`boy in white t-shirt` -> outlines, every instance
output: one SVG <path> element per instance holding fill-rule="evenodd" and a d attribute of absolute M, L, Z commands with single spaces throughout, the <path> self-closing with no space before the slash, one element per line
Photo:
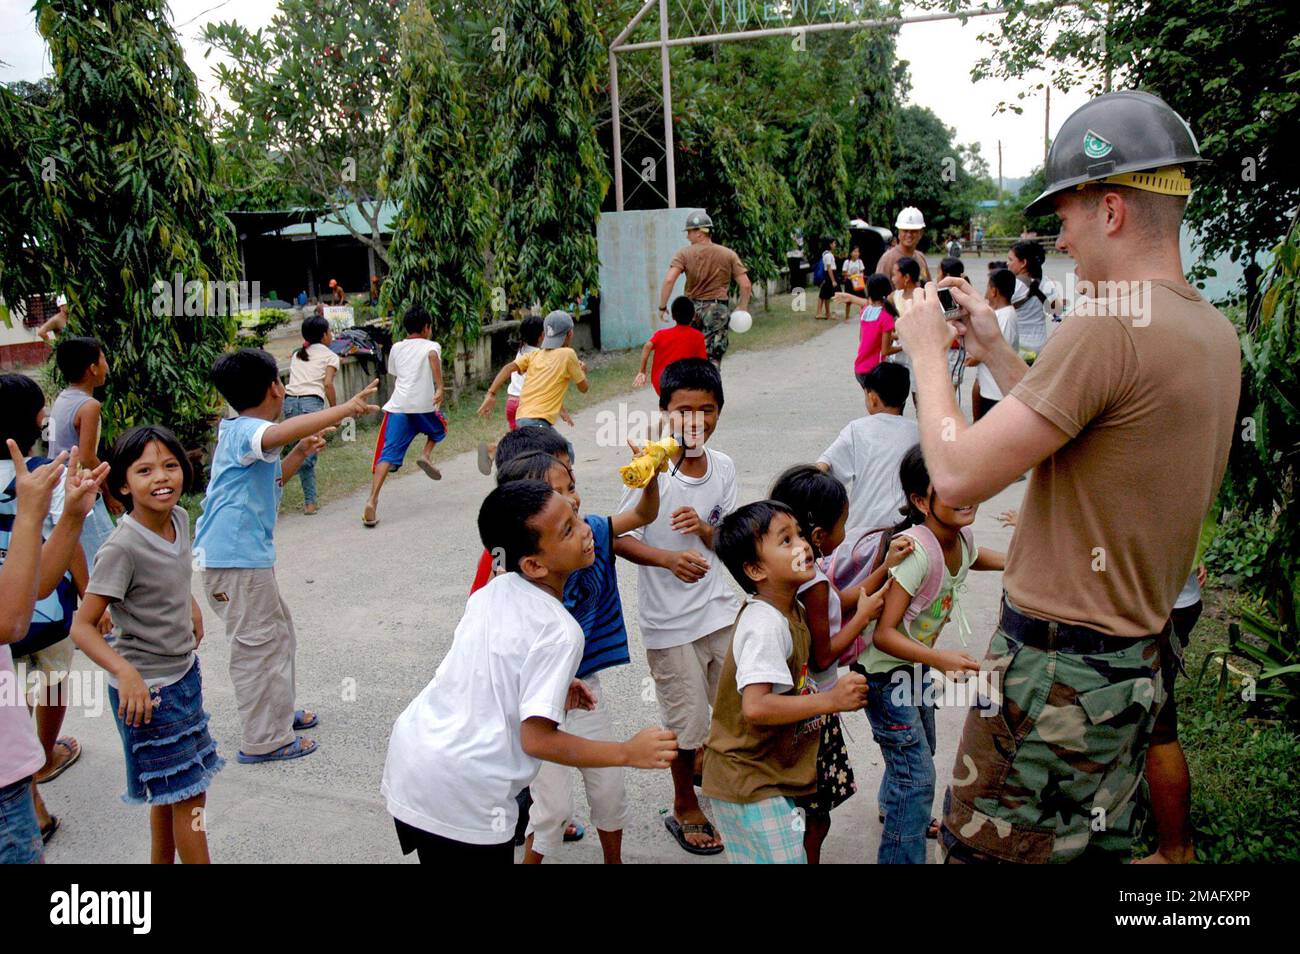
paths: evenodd
<path fill-rule="evenodd" d="M 575 736 L 558 729 L 568 708 L 591 708 L 596 701 L 576 675 L 584 645 L 583 630 L 561 602 L 566 580 L 573 571 L 591 565 L 596 555 L 592 532 L 566 499 L 542 481 L 523 480 L 497 487 L 483 501 L 477 521 L 484 548 L 500 555 L 507 570 L 470 597 L 450 650 L 428 685 L 398 717 L 390 738 L 381 791 L 395 822 L 403 853 L 417 852 L 421 863 L 511 864 L 520 791 L 534 779 L 543 760 L 578 767 L 625 766 L 666 769 L 677 751 L 673 733 L 648 727 L 626 742 L 596 741 Z"/>
<path fill-rule="evenodd" d="M 410 445 L 418 434 L 426 435 L 426 445 L 417 464 L 432 479 L 441 480 L 441 472 L 430 462 L 434 446 L 446 436 L 446 421 L 441 412 L 443 393 L 440 344 L 432 340 L 432 319 L 421 305 L 413 305 L 404 315 L 403 324 L 408 336 L 393 346 L 388 357 L 388 370 L 396 379 L 391 397 L 383 408 L 384 414 L 376 444 L 371 492 L 363 513 L 363 526 L 376 527 L 379 494 L 389 472 L 400 468 Z"/>
<path fill-rule="evenodd" d="M 684 850 L 693 854 L 718 854 L 723 844 L 700 807 L 695 790 L 696 756 L 708 737 L 713 702 L 740 602 L 712 555 L 715 530 L 737 504 L 738 489 L 734 464 L 727 455 L 704 447 L 715 429 L 724 399 L 718 368 L 706 359 L 685 358 L 666 366 L 661 377 L 660 404 L 669 432 L 677 437 L 684 450 L 667 473 L 658 476 L 661 503 L 657 520 L 616 540 L 615 553 L 638 565 L 638 621 L 665 726 L 677 734 L 679 753 L 673 765 L 674 806 L 664 823 Z M 642 497 L 638 490 L 626 492 L 619 511 L 634 508 Z"/>
<path fill-rule="evenodd" d="M 1019 336 L 1016 309 L 1011 303 L 1016 292 L 1017 280 L 1013 272 L 1005 268 L 990 272 L 986 294 L 986 299 L 994 309 L 1002 335 L 1012 348 L 1019 350 Z M 988 367 L 972 356 L 966 359 L 967 366 L 977 366 L 977 374 L 972 393 L 973 418 L 977 421 L 989 412 L 1004 397 Z"/>
<path fill-rule="evenodd" d="M 818 459 L 817 467 L 837 478 L 849 488 L 848 528 L 863 529 L 892 526 L 898 522 L 905 499 L 899 480 L 899 466 L 905 453 L 920 440 L 916 420 L 902 416 L 907 398 L 910 378 L 906 367 L 882 361 L 862 376 L 867 415 L 850 422 Z"/>

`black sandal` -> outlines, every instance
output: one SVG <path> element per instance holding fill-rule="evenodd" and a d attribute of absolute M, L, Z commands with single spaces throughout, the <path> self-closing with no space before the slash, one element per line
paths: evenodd
<path fill-rule="evenodd" d="M 723 852 L 725 846 L 721 845 L 707 847 L 692 845 L 686 838 L 686 834 L 703 834 L 712 838 L 717 838 L 716 832 L 710 822 L 698 823 L 683 823 L 670 814 L 665 820 L 665 827 L 674 837 L 682 848 L 689 853 L 699 855 L 716 855 Z"/>

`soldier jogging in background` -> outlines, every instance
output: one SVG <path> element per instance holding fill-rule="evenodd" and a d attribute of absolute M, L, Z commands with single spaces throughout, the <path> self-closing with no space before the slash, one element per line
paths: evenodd
<path fill-rule="evenodd" d="M 665 319 L 673 286 L 680 275 L 686 275 L 685 295 L 694 303 L 696 312 L 695 326 L 705 334 L 708 358 L 718 366 L 729 347 L 728 325 L 730 316 L 729 301 L 730 284 L 733 279 L 739 290 L 738 310 L 747 311 L 752 287 L 744 265 L 735 251 L 713 242 L 711 234 L 713 223 L 706 212 L 692 212 L 687 218 L 685 229 L 689 244 L 679 249 L 672 258 L 660 291 L 657 320 Z"/>

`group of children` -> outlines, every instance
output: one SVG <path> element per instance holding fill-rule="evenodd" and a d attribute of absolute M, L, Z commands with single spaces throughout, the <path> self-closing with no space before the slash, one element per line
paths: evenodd
<path fill-rule="evenodd" d="M 502 369 L 484 406 L 512 373 L 525 374 L 514 425 L 495 447 L 496 486 L 478 512 L 483 556 L 449 653 L 393 727 L 381 787 L 403 850 L 421 858 L 510 862 L 523 791 L 531 795 L 525 861 L 538 862 L 557 850 L 572 814 L 568 765 L 580 770 L 606 862 L 619 863 L 628 810 L 624 768 L 669 769 L 675 795 L 664 825 L 685 852 L 758 862 L 819 860 L 833 810 L 856 791 L 840 714 L 863 709 L 885 758 L 880 861 L 923 861 L 934 793 L 933 718 L 923 700 L 906 696 L 913 665 L 957 674 L 979 668 L 968 655 L 933 648 L 950 617 L 963 624 L 959 595 L 969 569 L 1001 569 L 1002 555 L 975 547 L 969 531 L 975 509 L 939 500 L 930 486 L 912 422 L 901 415 L 909 383 L 903 367 L 879 363 L 861 377 L 868 414 L 847 426 L 817 463 L 792 467 L 777 477 L 766 500 L 740 505 L 735 463 L 709 444 L 725 402 L 719 369 L 698 354 L 659 365 L 677 344 L 654 346 L 662 431 L 678 442 L 665 470 L 627 492 L 613 515 L 582 514 L 572 446 L 554 428 L 569 383 L 586 384 L 568 315 L 555 311 L 541 323 L 540 344 Z M 207 788 L 224 763 L 208 730 L 198 655 L 204 619 L 190 588 L 196 570 L 209 609 L 224 622 L 241 731 L 238 762 L 264 764 L 313 754 L 316 713 L 296 705 L 294 619 L 276 584 L 274 530 L 282 486 L 320 451 L 332 426 L 373 412 L 377 381 L 343 404 L 335 400 L 327 328 L 304 325 L 304 348 L 293 358 L 288 395 L 272 356 L 251 348 L 222 355 L 211 380 L 235 413 L 219 425 L 203 510 L 192 536 L 181 498 L 193 481 L 192 464 L 172 432 L 157 424 L 130 428 L 97 463 L 98 406 L 66 392 L 55 401 L 53 434 L 72 443 L 51 462 L 29 456 L 45 421 L 44 396 L 29 378 L 0 376 L 0 420 L 6 441 L 0 521 L 6 551 L 0 588 L 28 586 L 42 601 L 0 636 L 67 640 L 107 673 L 126 764 L 126 801 L 150 805 L 151 857 L 157 862 L 209 860 L 203 818 Z M 390 364 L 398 380 L 386 409 L 366 523 L 373 526 L 379 488 L 420 432 L 428 437 L 423 462 L 444 433 L 440 355 L 426 312 L 412 308 Z M 0 849 L 6 861 L 41 857 L 33 777 L 56 761 L 52 746 L 37 743 L 25 714 L 0 705 Z M 658 698 L 660 724 L 618 742 L 600 672 L 631 661 L 616 570 L 619 556 L 638 567 L 638 626 Z M 102 347 L 88 338 L 60 344 L 60 365 L 73 388 L 89 395 L 109 371 Z M 125 512 L 102 540 L 87 540 L 102 494 Z M 674 305 L 678 328 L 691 316 Z"/>
<path fill-rule="evenodd" d="M 949 618 L 966 630 L 959 600 L 969 570 L 1001 569 L 1004 555 L 976 547 L 970 531 L 976 508 L 942 501 L 929 483 L 913 423 L 900 416 L 909 385 L 905 370 L 889 363 L 871 369 L 863 381 L 869 415 L 846 428 L 819 463 L 792 467 L 777 477 L 766 500 L 741 505 L 733 460 L 709 445 L 725 401 L 719 370 L 703 357 L 688 357 L 664 366 L 657 381 L 662 431 L 676 440 L 674 455 L 645 486 L 629 486 L 613 516 L 583 515 L 569 443 L 549 428 L 523 426 L 506 434 L 495 448 L 496 486 L 483 502 L 477 521 L 484 552 L 451 648 L 427 686 L 399 716 L 391 734 L 381 788 L 403 851 L 422 861 L 511 862 L 523 791 L 531 795 L 524 862 L 538 862 L 556 850 L 572 810 L 568 766 L 580 769 L 606 863 L 618 863 L 628 810 L 624 768 L 668 768 L 675 793 L 664 825 L 684 851 L 742 862 L 818 862 L 834 810 L 857 791 L 840 714 L 863 709 L 886 762 L 878 801 L 884 826 L 879 861 L 924 863 L 926 838 L 934 836 L 933 713 L 911 687 L 932 670 L 961 676 L 980 667 L 968 654 L 934 648 Z M 659 703 L 659 723 L 620 743 L 599 672 L 631 661 L 615 569 L 619 556 L 637 566 L 639 630 Z"/>

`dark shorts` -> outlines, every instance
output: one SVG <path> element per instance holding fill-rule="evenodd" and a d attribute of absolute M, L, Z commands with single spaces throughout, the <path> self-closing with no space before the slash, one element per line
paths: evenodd
<path fill-rule="evenodd" d="M 394 471 L 401 467 L 406 453 L 410 445 L 419 434 L 425 434 L 437 443 L 446 437 L 446 422 L 440 411 L 436 411 L 417 413 L 385 412 L 376 444 L 376 454 L 372 470 L 380 463 L 388 463 Z"/>
<path fill-rule="evenodd" d="M 440 864 L 446 866 L 464 867 L 510 865 L 514 863 L 514 848 L 512 839 L 492 846 L 461 842 L 431 833 L 394 819 L 400 847 L 403 855 L 415 852 L 421 864 Z"/>
<path fill-rule="evenodd" d="M 821 730 L 817 760 L 817 790 L 810 795 L 794 797 L 795 804 L 809 814 L 828 816 L 832 810 L 850 798 L 857 790 L 839 717 L 833 714 L 826 717 Z"/>
<path fill-rule="evenodd" d="M 1178 673 L 1183 670 L 1183 652 L 1188 644 L 1191 633 L 1203 609 L 1203 602 L 1199 601 L 1187 607 L 1173 609 L 1171 613 L 1172 639 L 1166 641 L 1162 662 L 1162 679 L 1165 687 L 1166 699 L 1157 716 L 1151 739 L 1151 745 L 1169 744 L 1178 741 L 1178 719 L 1174 689 Z"/>
<path fill-rule="evenodd" d="M 838 289 L 829 277 L 821 283 L 819 291 L 819 298 L 822 300 L 828 300 L 832 298 L 834 294 Z"/>
<path fill-rule="evenodd" d="M 996 400 L 987 399 L 981 395 L 978 400 L 976 406 L 977 411 L 976 416 L 977 420 L 987 415 L 999 402 Z"/>

